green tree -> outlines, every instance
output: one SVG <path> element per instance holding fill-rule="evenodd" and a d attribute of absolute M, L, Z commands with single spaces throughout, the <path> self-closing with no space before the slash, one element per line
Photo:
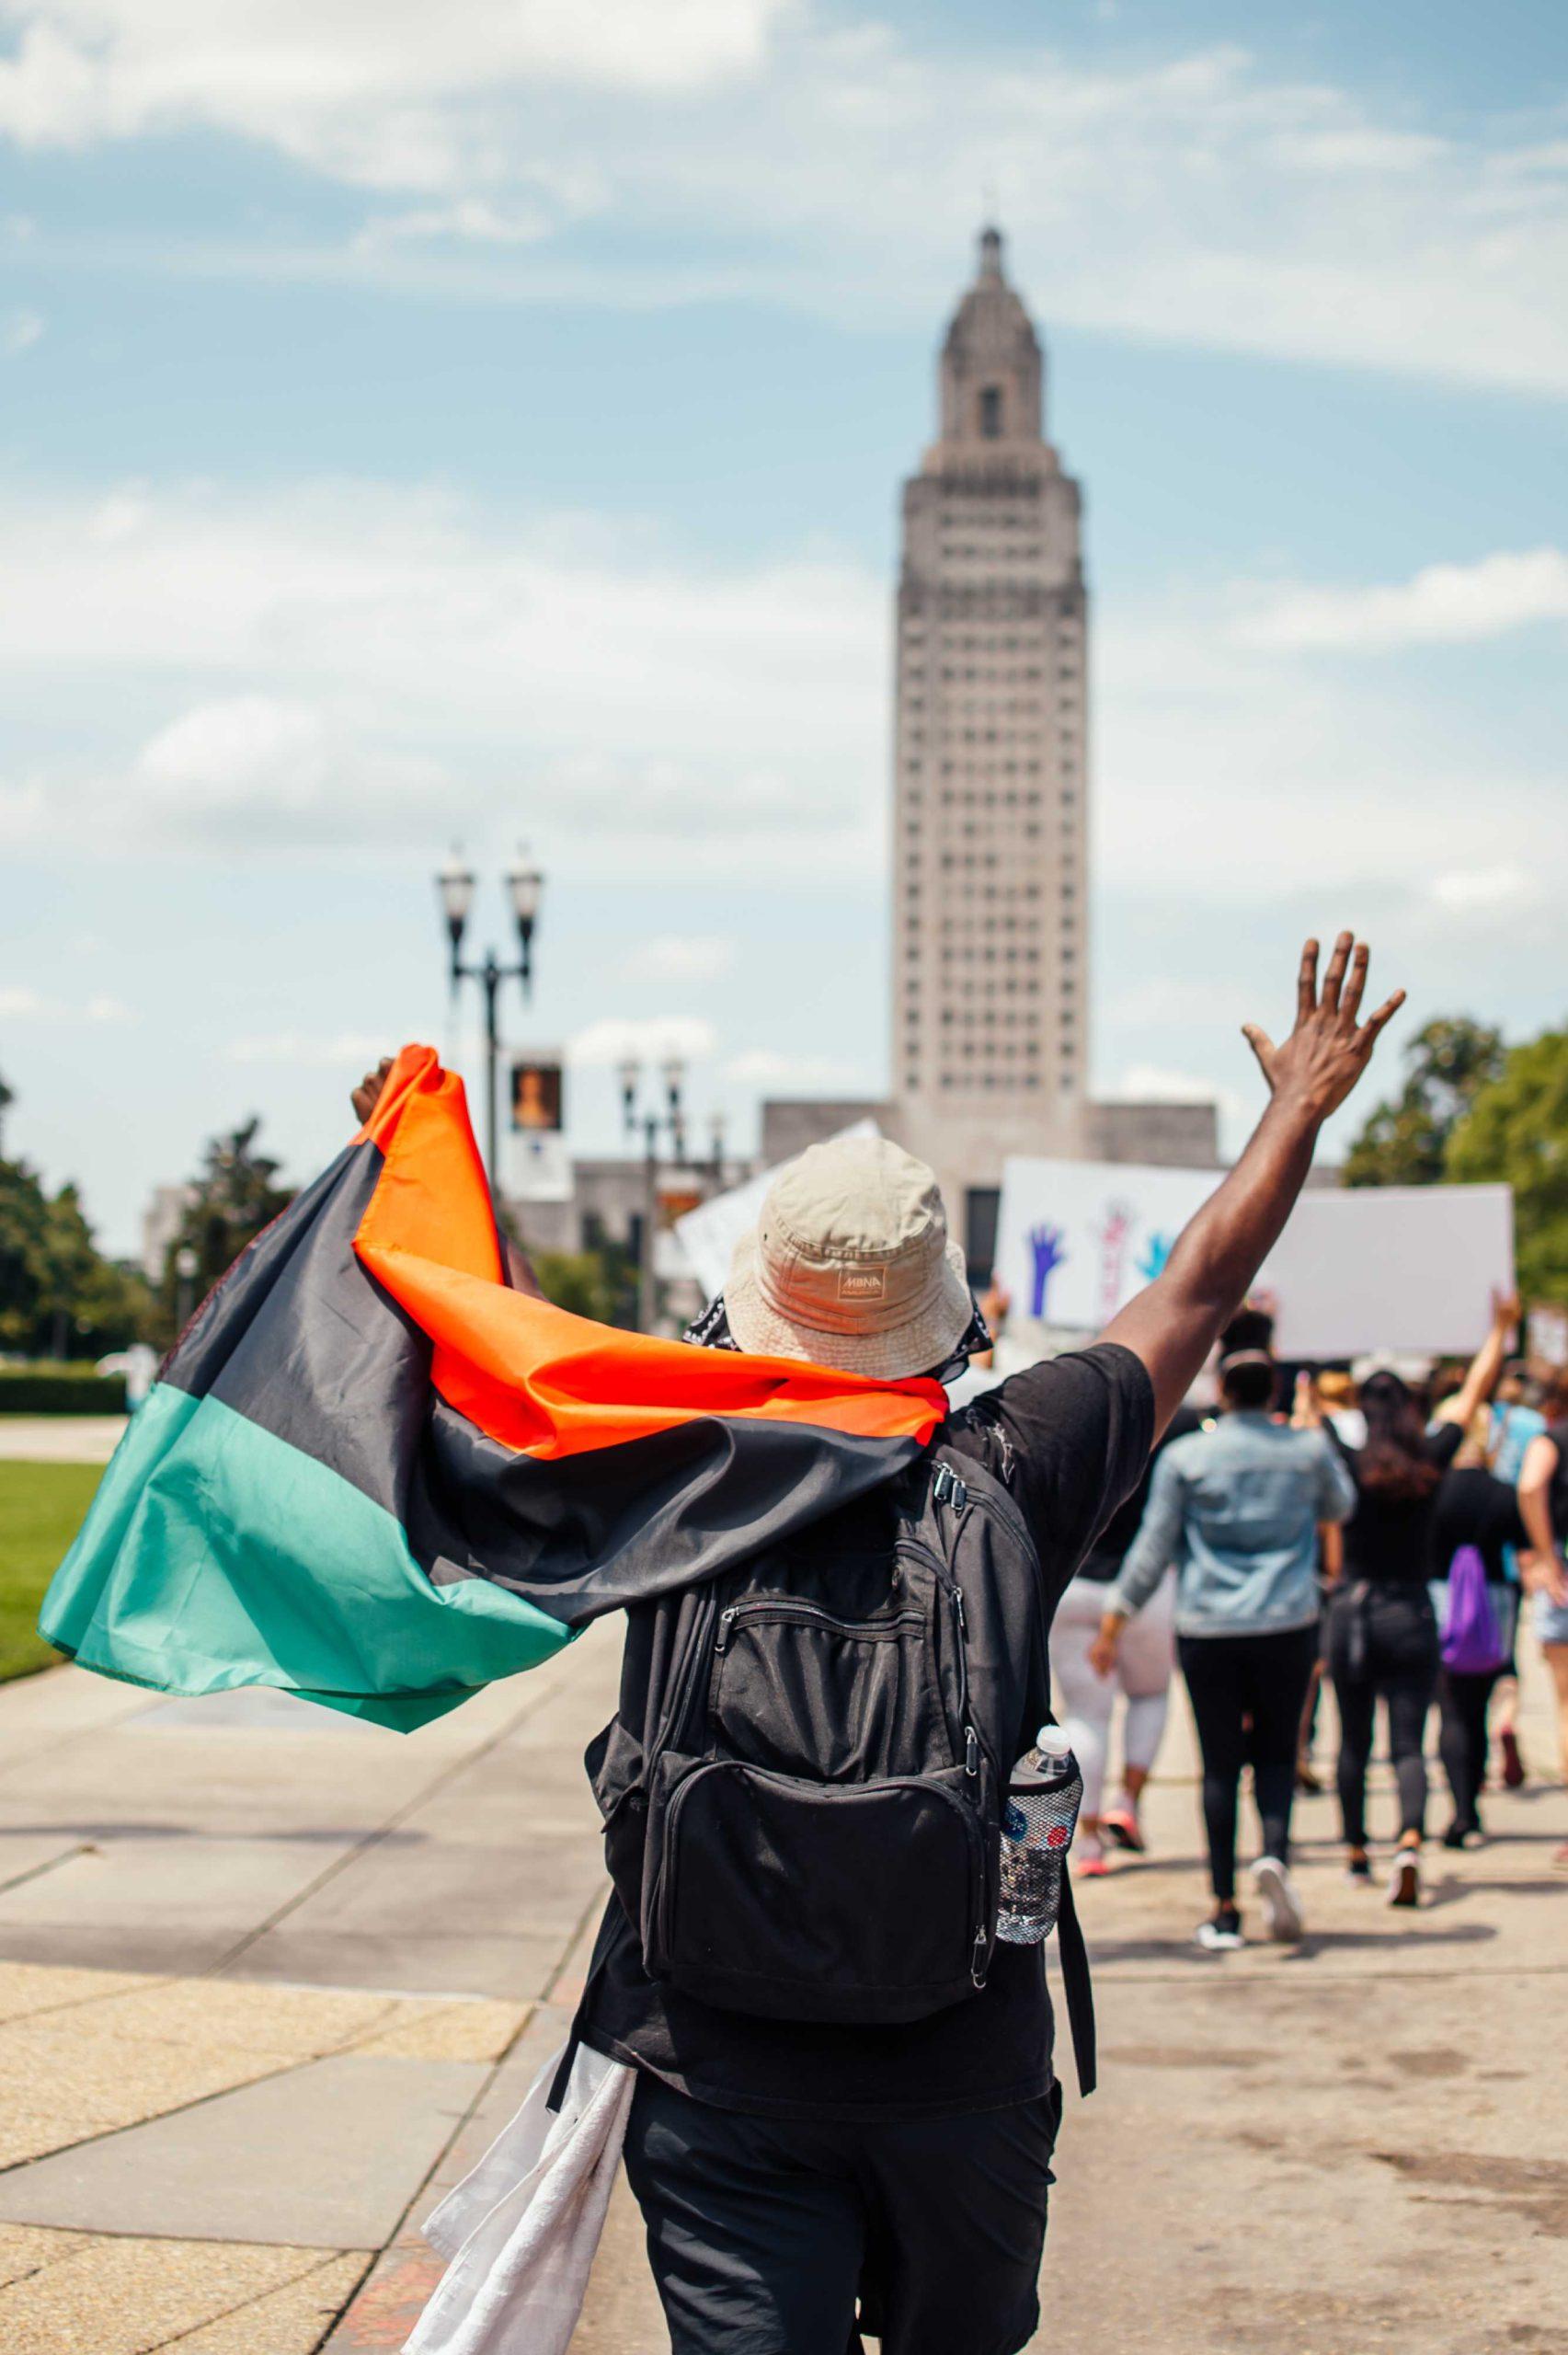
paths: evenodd
<path fill-rule="evenodd" d="M 195 1253 L 194 1297 L 202 1298 L 245 1248 L 291 1202 L 292 1190 L 276 1183 L 280 1163 L 258 1150 L 259 1116 L 254 1116 L 236 1130 L 211 1140 L 167 1263 L 164 1283 L 165 1302 L 173 1312 L 181 1282 L 176 1264 L 179 1254 L 188 1248 Z"/>
<path fill-rule="evenodd" d="M 1399 1096 L 1375 1108 L 1345 1157 L 1345 1182 L 1352 1186 L 1436 1183 L 1445 1175 L 1445 1153 L 1451 1136 L 1478 1092 L 1496 1079 L 1504 1068 L 1505 1051 L 1500 1030 L 1463 1016 L 1435 1017 L 1405 1047 L 1406 1075 Z"/>
<path fill-rule="evenodd" d="M 43 1293 L 44 1239 L 48 1222 L 48 1203 L 35 1174 L 25 1163 L 0 1159 L 0 1347 L 14 1350 L 31 1350 Z"/>
<path fill-rule="evenodd" d="M 1447 1143 L 1443 1175 L 1458 1182 L 1507 1181 L 1515 1190 L 1516 1262 L 1521 1293 L 1527 1301 L 1568 1305 L 1568 1028 L 1548 1032 L 1506 1052 L 1499 1074 L 1477 1093 Z"/>
<path fill-rule="evenodd" d="M 107 1261 L 97 1248 L 74 1185 L 67 1182 L 52 1197 L 27 1162 L 0 1158 L 0 1347 L 29 1355 L 98 1356 L 143 1335 L 151 1299 L 140 1275 Z M 14 1098 L 0 1081 L 0 1110 Z"/>
<path fill-rule="evenodd" d="M 575 1314 L 603 1323 L 633 1328 L 635 1323 L 636 1271 L 628 1253 L 616 1245 L 573 1253 L 539 1252 L 531 1258 L 541 1290 L 551 1302 Z"/>

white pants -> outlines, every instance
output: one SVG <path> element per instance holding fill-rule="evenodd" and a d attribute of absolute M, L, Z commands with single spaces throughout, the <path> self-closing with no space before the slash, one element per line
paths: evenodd
<path fill-rule="evenodd" d="M 1089 1663 L 1088 1648 L 1098 1630 L 1113 1589 L 1108 1583 L 1079 1578 L 1070 1582 L 1059 1603 L 1050 1636 L 1049 1657 L 1056 1713 L 1071 1740 L 1083 1779 L 1082 1814 L 1097 1818 L 1103 1806 L 1113 1708 L 1118 1690 L 1127 1699 L 1123 1740 L 1125 1767 L 1147 1771 L 1152 1768 L 1166 1722 L 1170 1683 L 1174 1662 L 1174 1571 L 1170 1571 L 1144 1609 L 1123 1628 L 1115 1673 L 1104 1679 Z"/>

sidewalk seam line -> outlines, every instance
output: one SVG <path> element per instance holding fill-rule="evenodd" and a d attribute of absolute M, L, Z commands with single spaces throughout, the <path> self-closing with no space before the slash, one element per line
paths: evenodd
<path fill-rule="evenodd" d="M 486 2100 L 501 2071 L 544 2005 L 537 2001 L 530 2003 L 527 2016 L 505 2051 L 496 2061 L 430 2165 L 381 2248 L 373 2253 L 365 2273 L 331 2320 L 325 2334 L 316 2342 L 311 2355 L 321 2355 L 369 2282 L 377 2267 L 402 2240 L 418 2208 L 422 2204 L 442 2164 Z"/>
<path fill-rule="evenodd" d="M 355 2057 L 355 2044 L 349 2040 L 284 2062 L 280 2065 L 150 2114 L 144 2118 L 104 2130 L 0 2165 L 0 2177 L 60 2155 L 120 2136 L 258 2086 L 336 2057 Z M 458 2064 L 498 2069 L 523 2031 L 537 2005 L 527 1999 L 519 1999 L 526 2003 L 527 2015 L 499 2057 Z M 368 2054 L 365 2059 L 413 2059 L 418 2066 L 421 2056 Z M 256 2243 L 250 2246 L 280 2246 L 287 2244 Z M 178 2235 L 139 2235 L 144 2237 L 182 2237 Z M 134 2237 L 138 2235 L 113 2234 L 109 2237 Z M 41 2229 L 74 2229 L 45 2227 Z"/>
<path fill-rule="evenodd" d="M 307 2266 L 300 2272 L 276 2283 L 235 2305 L 155 2343 L 143 2351 L 143 2355 L 160 2355 L 161 2350 L 177 2346 L 182 2341 L 246 2311 L 282 2291 L 298 2286 L 347 2255 L 360 2255 L 361 2251 L 349 2249 L 318 2253 L 317 2261 Z M 242 2246 L 269 2246 L 265 2244 L 238 2244 Z"/>
<path fill-rule="evenodd" d="M 489 1739 L 441 1770 L 415 1795 L 328 1864 L 322 1871 L 197 1976 L 210 1979 L 227 1970 L 270 1932 L 353 1864 L 371 1852 L 446 1786 L 494 1751 L 545 1704 L 553 1687 L 532 1697 Z"/>

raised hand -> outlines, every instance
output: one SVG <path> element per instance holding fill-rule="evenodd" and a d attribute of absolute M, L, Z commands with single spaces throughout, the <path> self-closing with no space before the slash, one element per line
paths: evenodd
<path fill-rule="evenodd" d="M 1042 1223 L 1030 1230 L 1028 1236 L 1033 1260 L 1031 1293 L 1031 1315 L 1036 1318 L 1043 1316 L 1049 1276 L 1066 1257 L 1061 1228 Z"/>
<path fill-rule="evenodd" d="M 1149 1235 L 1140 1257 L 1136 1263 L 1137 1271 L 1146 1282 L 1152 1282 L 1162 1273 L 1175 1239 L 1174 1234 L 1155 1232 Z"/>
<path fill-rule="evenodd" d="M 1304 946 L 1299 972 L 1296 1024 L 1288 1037 L 1277 1047 L 1256 1024 L 1242 1027 L 1273 1096 L 1302 1107 L 1319 1122 L 1327 1118 L 1350 1094 L 1368 1064 L 1377 1038 L 1404 1000 L 1405 991 L 1399 989 L 1364 1023 L 1356 1021 L 1367 979 L 1369 949 L 1348 931 L 1340 933 L 1318 989 L 1319 943 L 1310 938 Z"/>
<path fill-rule="evenodd" d="M 393 1065 L 394 1057 L 384 1056 L 373 1071 L 367 1073 L 351 1093 L 351 1105 L 356 1117 L 362 1126 L 370 1119 L 379 1099 Z"/>

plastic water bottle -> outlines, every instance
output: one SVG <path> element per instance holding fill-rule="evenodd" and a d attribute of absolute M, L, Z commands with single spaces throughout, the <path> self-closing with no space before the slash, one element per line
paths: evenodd
<path fill-rule="evenodd" d="M 1060 1905 L 1062 1879 L 1082 1797 L 1082 1779 L 1067 1734 L 1059 1726 L 1041 1727 L 1035 1748 L 1018 1761 L 1011 1776 L 1004 1807 L 1001 1862 L 1001 1894 L 997 1935 L 1001 1942 L 1024 1945 L 1043 1942 L 1056 1924 Z"/>

